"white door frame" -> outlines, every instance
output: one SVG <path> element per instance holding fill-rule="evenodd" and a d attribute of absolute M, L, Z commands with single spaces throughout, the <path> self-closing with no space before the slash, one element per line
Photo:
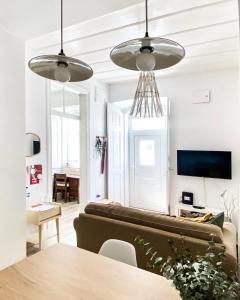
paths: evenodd
<path fill-rule="evenodd" d="M 108 145 L 108 195 L 111 200 L 116 201 L 120 201 L 123 206 L 125 203 L 124 198 L 125 194 L 124 185 L 124 169 L 125 171 L 124 164 L 124 128 L 120 125 L 124 124 L 124 115 L 121 109 L 117 107 L 112 103 L 108 103 L 107 113 L 107 117 Z M 111 155 L 113 154 L 114 146 L 114 140 L 113 136 L 115 132 L 120 133 L 119 137 L 120 141 L 120 147 L 119 151 L 120 157 L 118 157 L 120 160 L 119 166 L 114 169 L 114 161 Z M 119 115 L 119 120 L 121 124 L 116 124 L 114 125 L 112 121 L 113 113 Z M 117 194 L 115 190 L 114 180 L 118 176 L 119 178 L 119 191 Z"/>
<path fill-rule="evenodd" d="M 126 110 L 124 113 L 124 205 L 127 207 L 129 207 L 130 196 L 129 195 L 129 110 Z"/>
<path fill-rule="evenodd" d="M 80 203 L 85 207 L 86 202 L 90 195 L 90 174 L 89 170 L 90 162 L 90 155 L 89 151 L 90 145 L 90 92 L 85 86 L 74 85 L 70 83 L 64 84 L 59 83 L 59 84 L 72 89 L 76 91 L 80 94 L 86 95 L 86 99 L 80 99 L 80 193 L 81 199 Z M 46 80 L 47 102 L 46 108 L 47 112 L 47 118 L 46 123 L 47 127 L 47 197 L 49 201 L 52 201 L 52 144 L 51 115 L 51 91 L 50 80 Z"/>

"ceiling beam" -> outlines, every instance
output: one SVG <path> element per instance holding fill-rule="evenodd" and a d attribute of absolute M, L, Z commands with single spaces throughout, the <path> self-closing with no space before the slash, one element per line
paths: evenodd
<path fill-rule="evenodd" d="M 144 17 L 144 6 L 142 2 L 140 4 L 132 6 L 92 20 L 69 27 L 64 30 L 64 40 L 66 45 L 97 36 L 100 34 L 106 34 L 119 30 L 144 25 L 145 20 Z M 167 18 L 184 13 L 190 13 L 202 8 L 209 8 L 221 5 L 228 5 L 232 6 L 232 3 L 236 0 L 170 0 L 166 1 L 154 0 L 150 2 L 149 13 L 149 18 L 150 24 L 161 19 Z M 59 47 L 60 39 L 60 32 L 56 31 L 29 41 L 27 41 L 27 45 L 31 48 L 40 51 L 44 51 L 44 49 L 49 49 Z"/>
<path fill-rule="evenodd" d="M 238 30 L 238 25 L 236 21 L 236 26 L 232 27 L 232 30 L 228 30 L 229 26 L 224 32 L 223 26 L 215 27 L 216 31 L 209 28 L 204 28 L 204 30 L 195 29 L 191 31 L 191 35 L 189 35 L 190 32 L 188 31 L 188 41 L 182 37 L 177 38 L 178 42 L 183 45 L 186 49 L 191 47 L 200 46 L 204 46 L 205 44 L 209 44 L 217 42 L 227 42 L 230 40 L 235 39 L 235 41 L 239 41 Z M 89 64 L 93 64 L 100 63 L 107 60 L 110 60 L 110 54 L 111 48 L 107 48 L 109 47 L 86 53 L 80 53 L 74 56 L 89 63 Z M 177 35 L 174 34 L 176 40 Z M 167 37 L 171 39 L 171 35 Z M 229 36 L 230 33 L 234 35 Z"/>

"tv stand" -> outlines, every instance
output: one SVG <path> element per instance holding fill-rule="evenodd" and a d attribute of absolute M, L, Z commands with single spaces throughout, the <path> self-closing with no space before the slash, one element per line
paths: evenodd
<path fill-rule="evenodd" d="M 205 207 L 204 209 L 194 208 L 192 205 L 184 204 L 180 202 L 178 204 L 177 202 L 175 209 L 176 207 L 176 211 L 175 213 L 177 217 L 181 216 L 181 212 L 182 210 L 194 212 L 205 213 L 213 213 L 211 214 L 215 215 L 219 213 L 223 211 L 219 208 Z"/>

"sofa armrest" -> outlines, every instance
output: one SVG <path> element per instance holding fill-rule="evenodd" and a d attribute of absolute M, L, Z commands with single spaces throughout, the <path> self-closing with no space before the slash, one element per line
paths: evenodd
<path fill-rule="evenodd" d="M 230 255 L 237 260 L 237 249 L 236 244 L 237 246 L 237 233 L 236 228 L 233 224 L 229 222 L 225 222 L 223 228 L 223 243 L 226 248 L 226 252 Z"/>

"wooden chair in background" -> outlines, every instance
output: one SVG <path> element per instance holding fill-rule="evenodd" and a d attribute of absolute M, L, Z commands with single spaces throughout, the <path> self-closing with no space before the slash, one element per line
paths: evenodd
<path fill-rule="evenodd" d="M 70 177 L 72 176 L 68 177 L 68 181 L 69 185 L 68 189 L 69 195 L 69 201 L 75 200 L 74 201 L 78 200 L 77 201 L 79 204 L 79 189 L 80 179 L 76 177 Z"/>
<path fill-rule="evenodd" d="M 62 197 L 63 198 L 65 202 L 67 202 L 68 188 L 68 183 L 66 174 L 56 174 L 55 172 L 54 176 L 53 187 L 53 197 L 56 202 L 57 200 L 57 193 L 61 193 Z"/>

